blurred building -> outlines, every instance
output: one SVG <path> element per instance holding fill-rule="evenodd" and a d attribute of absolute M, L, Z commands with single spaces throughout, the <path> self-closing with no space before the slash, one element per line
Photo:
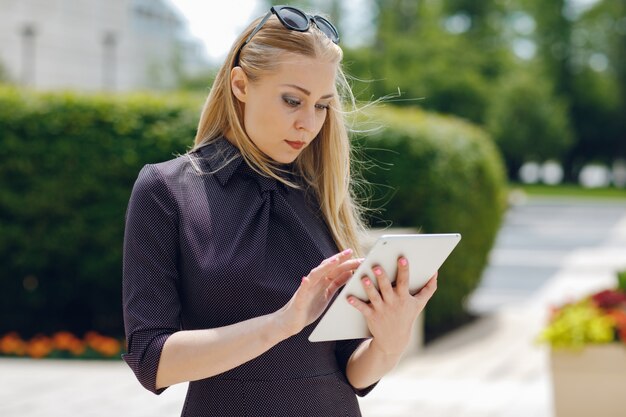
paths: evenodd
<path fill-rule="evenodd" d="M 167 0 L 0 0 L 0 63 L 9 79 L 16 84 L 42 89 L 60 89 L 122 91 L 149 89 L 165 89 L 174 87 L 181 75 L 193 75 L 207 68 L 208 63 L 202 43 L 189 36 L 184 18 Z"/>

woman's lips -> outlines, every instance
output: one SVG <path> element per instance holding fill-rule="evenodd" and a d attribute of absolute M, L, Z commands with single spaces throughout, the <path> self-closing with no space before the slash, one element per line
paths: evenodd
<path fill-rule="evenodd" d="M 306 142 L 296 141 L 290 141 L 286 140 L 287 144 L 293 148 L 294 149 L 299 150 L 305 146 Z"/>

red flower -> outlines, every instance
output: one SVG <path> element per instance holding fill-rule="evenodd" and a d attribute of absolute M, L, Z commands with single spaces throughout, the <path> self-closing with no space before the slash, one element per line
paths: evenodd
<path fill-rule="evenodd" d="M 622 291 L 618 290 L 604 290 L 595 294 L 591 297 L 598 307 L 605 309 L 609 309 L 618 307 L 623 304 L 626 305 L 626 293 Z"/>

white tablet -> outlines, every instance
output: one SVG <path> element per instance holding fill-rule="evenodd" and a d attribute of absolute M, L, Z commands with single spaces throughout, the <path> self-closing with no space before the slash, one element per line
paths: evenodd
<path fill-rule="evenodd" d="M 309 337 L 309 341 L 314 342 L 372 337 L 365 320 L 359 311 L 347 302 L 348 295 L 353 295 L 362 300 L 369 300 L 362 286 L 361 279 L 364 275 L 370 276 L 377 287 L 372 269 L 373 265 L 380 265 L 393 282 L 395 279 L 398 256 L 405 256 L 409 262 L 409 287 L 412 294 L 417 293 L 438 270 L 462 238 L 457 232 L 448 234 L 414 234 L 384 235 L 379 237 L 361 264 L 327 309 L 323 316 Z"/>

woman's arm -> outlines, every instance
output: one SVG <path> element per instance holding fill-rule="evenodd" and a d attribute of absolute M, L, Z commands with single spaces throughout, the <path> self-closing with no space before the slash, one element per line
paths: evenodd
<path fill-rule="evenodd" d="M 300 332 L 303 328 L 316 320 L 326 307 L 334 294 L 349 278 L 352 270 L 357 269 L 361 259 L 350 259 L 353 251 L 347 250 L 325 260 L 306 277 L 303 277 L 301 285 L 287 305 L 276 312 L 227 326 L 214 329 L 179 331 L 169 336 L 163 347 L 159 362 L 156 379 L 156 388 L 160 389 L 176 383 L 201 379 L 216 375 L 236 367 L 260 355 L 281 341 Z"/>
<path fill-rule="evenodd" d="M 281 341 L 291 336 L 280 323 L 285 319 L 279 317 L 285 312 L 279 311 L 271 314 L 254 318 L 235 324 L 219 328 L 202 330 L 187 330 L 179 331 L 171 335 L 164 344 L 157 371 L 156 388 L 160 389 L 181 382 L 197 380 L 216 375 L 236 367 L 260 355 Z"/>
<path fill-rule="evenodd" d="M 415 296 L 409 293 L 408 261 L 401 257 L 398 261 L 398 270 L 396 286 L 392 286 L 389 279 L 380 267 L 373 268 L 380 290 L 376 289 L 370 278 L 366 276 L 361 279 L 370 302 L 366 303 L 354 297 L 350 297 L 348 301 L 364 315 L 373 338 L 359 345 L 349 360 L 346 369 L 347 377 L 352 386 L 358 389 L 365 388 L 376 382 L 395 367 L 409 343 L 414 322 L 436 290 L 437 286 L 437 275 L 433 276 L 425 286 Z"/>

